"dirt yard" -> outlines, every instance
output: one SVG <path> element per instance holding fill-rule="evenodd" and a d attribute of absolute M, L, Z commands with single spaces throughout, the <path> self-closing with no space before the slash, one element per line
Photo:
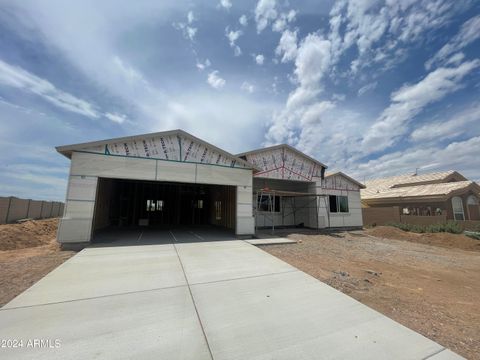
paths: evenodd
<path fill-rule="evenodd" d="M 2 306 L 35 283 L 52 270 L 75 254 L 73 251 L 61 251 L 55 239 L 58 223 L 58 219 L 47 219 L 43 220 L 30 221 L 20 224 L 16 224 L 0 225 L 0 306 Z"/>
<path fill-rule="evenodd" d="M 318 235 L 292 234 L 287 237 L 303 241 L 299 244 L 262 246 L 264 250 L 278 257 L 378 311 L 469 359 L 480 359 L 480 241 L 471 239 L 463 235 L 443 234 L 415 234 L 388 227 L 379 227 L 363 231 L 345 232 L 327 235 Z"/>

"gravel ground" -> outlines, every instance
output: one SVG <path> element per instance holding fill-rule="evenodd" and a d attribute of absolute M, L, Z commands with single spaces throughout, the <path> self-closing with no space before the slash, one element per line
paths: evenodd
<path fill-rule="evenodd" d="M 431 234 L 427 237 L 432 244 L 414 243 L 415 236 L 406 233 L 404 240 L 387 239 L 388 231 L 383 228 L 382 238 L 369 235 L 369 231 L 345 232 L 327 235 L 292 234 L 287 237 L 302 241 L 297 244 L 260 246 L 261 248 L 378 311 L 469 359 L 480 359 L 480 247 L 475 243 L 465 245 L 464 237 L 459 235 L 461 248 L 469 247 L 474 250 L 467 250 L 455 248 L 451 233 L 449 236 Z M 395 237 L 397 229 L 391 232 L 391 237 Z"/>

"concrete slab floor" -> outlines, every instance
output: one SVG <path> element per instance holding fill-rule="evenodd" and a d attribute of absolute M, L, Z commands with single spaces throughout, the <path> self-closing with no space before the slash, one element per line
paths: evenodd
<path fill-rule="evenodd" d="M 461 359 L 456 354 L 393 321 L 265 252 L 243 241 L 226 239 L 224 234 L 212 233 L 211 243 L 207 229 L 201 234 L 188 230 L 159 233 L 149 232 L 147 242 L 158 240 L 164 245 L 138 245 L 138 241 L 130 241 L 132 246 L 104 245 L 83 250 L 0 310 L 0 339 L 60 339 L 60 348 L 42 348 L 0 349 L 1 358 L 28 359 L 82 358 L 189 359 L 367 359 L 377 358 L 400 359 Z"/>

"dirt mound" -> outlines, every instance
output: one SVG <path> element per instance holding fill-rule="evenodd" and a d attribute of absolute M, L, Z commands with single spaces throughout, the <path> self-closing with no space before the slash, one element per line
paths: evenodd
<path fill-rule="evenodd" d="M 440 233 L 419 233 L 407 232 L 392 226 L 378 226 L 370 229 L 366 229 L 365 232 L 370 235 L 386 239 L 403 240 L 419 243 L 449 248 L 453 248 L 471 251 L 480 251 L 480 241 L 473 239 L 462 234 Z"/>
<path fill-rule="evenodd" d="M 53 219 L 37 220 L 26 221 L 26 222 L 19 224 L 10 224 L 0 225 L 0 250 L 12 250 L 29 248 L 47 245 L 57 246 L 55 241 L 58 224 L 58 218 Z"/>

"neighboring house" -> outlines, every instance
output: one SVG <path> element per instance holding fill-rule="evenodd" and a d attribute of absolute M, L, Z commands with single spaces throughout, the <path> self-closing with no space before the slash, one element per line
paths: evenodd
<path fill-rule="evenodd" d="M 476 182 L 470 181 L 456 171 L 447 171 L 415 175 L 404 175 L 366 181 L 366 188 L 361 191 L 362 206 L 371 208 L 380 207 L 399 206 L 402 215 L 432 216 L 445 214 L 447 220 L 480 220 L 480 210 L 479 205 L 480 187 Z"/>
<path fill-rule="evenodd" d="M 64 215 L 59 227 L 58 241 L 62 243 L 90 242 L 96 232 L 107 227 L 152 226 L 169 226 L 212 225 L 229 229 L 239 236 L 252 236 L 256 227 L 287 226 L 304 226 L 316 228 L 335 227 L 362 227 L 362 221 L 359 189 L 364 186 L 341 172 L 325 176 L 325 165 L 286 144 L 237 155 L 231 154 L 181 130 L 161 132 L 57 147 L 57 151 L 71 160 L 71 164 Z"/>

